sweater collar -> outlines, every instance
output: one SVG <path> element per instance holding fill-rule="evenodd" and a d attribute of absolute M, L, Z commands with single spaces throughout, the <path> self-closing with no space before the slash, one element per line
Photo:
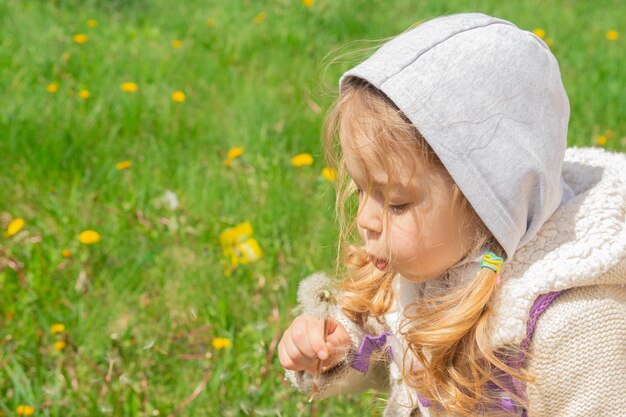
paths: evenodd
<path fill-rule="evenodd" d="M 626 236 L 625 218 L 626 196 L 626 183 L 622 174 L 626 169 L 626 155 L 607 152 L 601 149 L 581 148 L 569 148 L 566 153 L 562 179 L 573 189 L 574 197 L 559 207 L 543 226 L 532 240 L 517 250 L 513 258 L 504 264 L 501 271 L 502 282 L 491 302 L 494 313 L 492 343 L 496 346 L 520 343 L 524 336 L 530 310 L 537 297 L 550 292 L 591 285 L 625 284 Z"/>

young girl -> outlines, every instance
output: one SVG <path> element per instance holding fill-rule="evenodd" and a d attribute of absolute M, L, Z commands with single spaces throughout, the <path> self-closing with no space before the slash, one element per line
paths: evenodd
<path fill-rule="evenodd" d="M 543 416 L 626 416 L 626 237 L 624 223 L 626 157 L 596 149 L 566 149 L 569 105 L 555 58 L 541 39 L 507 21 L 481 14 L 458 14 L 431 20 L 394 38 L 340 79 L 340 96 L 328 116 L 324 147 L 340 173 L 337 208 L 340 219 L 350 213 L 351 194 L 359 194 L 355 221 L 341 227 L 344 260 L 347 267 L 328 320 L 315 314 L 315 298 L 325 283 L 318 273 L 300 286 L 299 297 L 306 309 L 287 329 L 279 345 L 279 358 L 291 383 L 316 399 L 373 387 L 390 391 L 383 416 L 514 415 Z M 359 244 L 345 244 L 353 229 L 359 230 Z"/>

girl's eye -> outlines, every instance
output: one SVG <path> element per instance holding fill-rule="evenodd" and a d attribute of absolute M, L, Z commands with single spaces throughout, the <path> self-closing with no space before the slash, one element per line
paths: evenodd
<path fill-rule="evenodd" d="M 410 204 L 408 203 L 404 204 L 396 205 L 390 205 L 390 211 L 395 214 L 401 214 L 405 212 L 408 208 Z"/>

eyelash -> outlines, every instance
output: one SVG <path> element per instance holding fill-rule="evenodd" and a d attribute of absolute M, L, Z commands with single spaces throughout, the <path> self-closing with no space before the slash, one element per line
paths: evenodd
<path fill-rule="evenodd" d="M 397 214 L 401 214 L 405 212 L 408 208 L 410 205 L 410 203 L 404 203 L 406 204 L 394 205 L 389 205 L 389 208 L 392 213 Z M 357 187 L 357 193 L 360 198 L 363 194 L 363 190 L 362 189 Z"/>
<path fill-rule="evenodd" d="M 407 202 L 406 204 L 396 205 L 391 205 L 389 206 L 392 213 L 396 214 L 400 214 L 404 213 L 409 206 L 409 205 Z"/>

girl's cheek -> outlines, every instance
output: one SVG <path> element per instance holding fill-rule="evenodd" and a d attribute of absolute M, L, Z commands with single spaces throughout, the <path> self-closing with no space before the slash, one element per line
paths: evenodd
<path fill-rule="evenodd" d="M 365 238 L 366 238 L 365 230 L 362 228 L 358 226 L 357 225 L 358 232 L 363 242 L 366 242 Z"/>
<path fill-rule="evenodd" d="M 393 229 L 390 233 L 398 238 L 409 239 L 414 240 L 419 237 L 418 228 L 418 224 L 415 217 L 414 213 L 408 212 L 395 219 Z"/>

